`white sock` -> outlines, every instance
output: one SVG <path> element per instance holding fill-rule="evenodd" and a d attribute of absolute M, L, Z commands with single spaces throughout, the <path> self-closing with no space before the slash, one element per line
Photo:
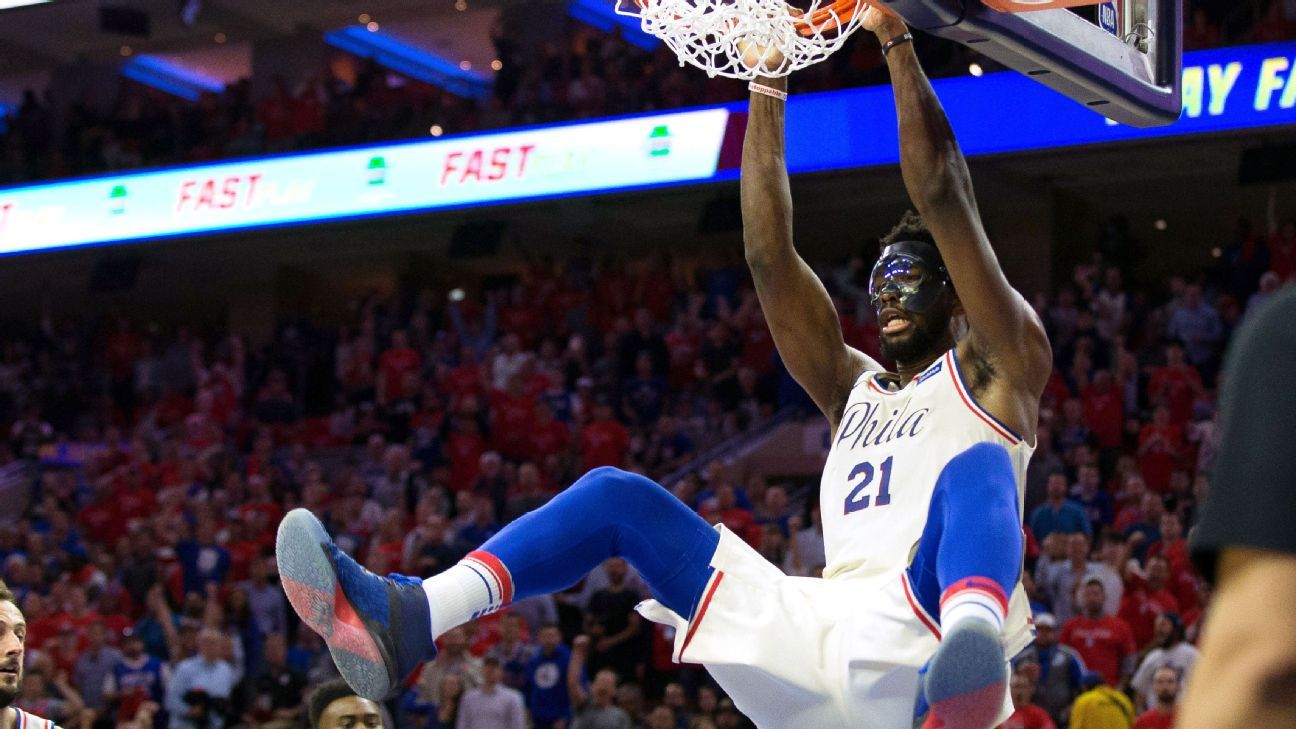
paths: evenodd
<path fill-rule="evenodd" d="M 512 593 L 511 579 L 501 564 L 493 557 L 481 552 L 474 552 L 452 567 L 423 581 L 423 587 L 430 609 L 433 639 L 439 638 L 444 633 L 477 617 L 498 610 L 511 601 Z"/>
<path fill-rule="evenodd" d="M 974 589 L 961 589 L 946 596 L 942 601 L 940 618 L 942 632 L 948 632 L 963 620 L 980 620 L 990 625 L 997 631 L 1002 631 L 1005 621 L 1004 606 L 996 598 L 980 590 Z"/>

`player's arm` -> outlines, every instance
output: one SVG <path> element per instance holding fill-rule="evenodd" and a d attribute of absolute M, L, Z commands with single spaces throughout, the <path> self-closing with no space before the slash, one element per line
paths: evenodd
<path fill-rule="evenodd" d="M 822 282 L 794 249 L 792 232 L 792 203 L 784 152 L 784 101 L 752 92 L 742 158 L 741 193 L 745 254 L 774 342 L 791 375 L 804 388 L 835 429 L 854 381 L 865 369 L 882 369 L 876 362 L 845 344 L 838 315 Z M 758 82 L 781 90 L 786 89 L 786 79 L 758 78 Z"/>
<path fill-rule="evenodd" d="M 964 309 L 977 351 L 1017 388 L 1036 395 L 1042 391 L 1051 370 L 1051 352 L 1042 323 L 1028 302 L 1008 284 L 983 228 L 966 162 L 944 111 L 920 65 L 912 43 L 901 43 L 889 50 L 888 61 L 899 122 L 901 168 L 906 190 L 934 237 Z M 873 8 L 869 12 L 881 15 L 872 27 L 883 43 L 908 31 L 902 20 Z"/>
<path fill-rule="evenodd" d="M 1291 434 L 1296 431 L 1296 391 L 1291 374 L 1296 370 L 1296 329 L 1290 324 L 1296 313 L 1296 290 L 1287 289 L 1252 314 L 1234 336 L 1225 367 L 1229 373 L 1220 395 L 1222 429 L 1210 485 L 1192 540 L 1193 551 L 1207 577 L 1217 581 L 1201 643 L 1202 654 L 1191 675 L 1180 725 L 1183 729 L 1296 726 L 1296 624 L 1296 532 L 1291 527 L 1296 518 L 1296 451 L 1291 448 Z"/>
<path fill-rule="evenodd" d="M 1296 654 L 1290 648 L 1296 644 L 1296 613 L 1290 609 L 1296 602 L 1296 556 L 1286 553 L 1229 547 L 1222 552 L 1217 573 L 1220 580 L 1204 630 L 1201 659 L 1196 663 L 1188 685 L 1179 727 L 1183 729 L 1223 729 L 1231 727 L 1296 726 Z"/>

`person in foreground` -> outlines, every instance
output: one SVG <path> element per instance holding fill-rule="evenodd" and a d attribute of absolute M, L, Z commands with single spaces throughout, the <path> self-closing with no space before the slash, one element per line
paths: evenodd
<path fill-rule="evenodd" d="M 1228 352 L 1221 395 L 1221 437 L 1200 522 L 1190 542 L 1202 574 L 1216 583 L 1212 606 L 1202 631 L 1201 654 L 1189 679 L 1177 725 L 1182 729 L 1296 726 L 1296 609 L 1296 528 L 1296 450 L 1292 447 L 1296 424 L 1296 289 L 1290 286 L 1248 316 Z"/>
<path fill-rule="evenodd" d="M 374 701 L 356 695 L 346 682 L 336 678 L 317 687 L 307 700 L 307 713 L 310 729 L 393 729 L 394 725 L 382 707 Z"/>
<path fill-rule="evenodd" d="M 963 156 L 899 19 L 870 7 L 863 22 L 887 47 L 899 118 L 903 179 L 920 216 L 909 214 L 887 238 L 868 290 L 880 321 L 882 350 L 898 364 L 895 374 L 845 344 L 830 296 L 793 247 L 789 185 L 783 157 L 784 79 L 757 79 L 775 95 L 753 94 L 743 160 L 742 189 L 746 255 L 774 339 L 785 364 L 829 420 L 834 436 L 820 491 L 827 562 L 823 579 L 789 578 L 725 528 L 714 529 L 667 491 L 644 477 L 609 468 L 593 469 L 543 507 L 523 516 L 448 570 L 425 580 L 371 575 L 335 546 L 312 513 L 291 511 L 280 524 L 277 551 L 284 588 L 301 618 L 324 637 L 342 674 L 361 696 L 384 698 L 421 662 L 433 658 L 435 637 L 459 624 L 528 596 L 565 589 L 610 555 L 624 556 L 643 576 L 655 597 L 637 608 L 646 618 L 676 627 L 675 660 L 704 664 L 742 711 L 761 728 L 894 729 L 915 726 L 987 729 L 1012 714 L 1006 658 L 1031 642 L 1028 604 L 1019 582 L 1022 560 L 1021 500 L 1025 469 L 1033 448 L 1039 398 L 1051 368 L 1051 353 L 1042 325 L 1025 300 L 1008 285 L 981 225 Z"/>
<path fill-rule="evenodd" d="M 13 593 L 4 582 L 0 580 L 0 729 L 58 729 L 52 721 L 38 717 L 12 705 L 18 697 L 22 688 L 27 625 Z"/>

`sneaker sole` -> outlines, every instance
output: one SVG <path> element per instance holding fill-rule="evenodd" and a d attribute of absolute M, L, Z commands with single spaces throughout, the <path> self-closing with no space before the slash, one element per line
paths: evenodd
<path fill-rule="evenodd" d="M 362 616 L 358 614 L 341 589 L 335 567 L 325 547 L 331 540 L 323 526 L 313 514 L 304 509 L 294 509 L 283 518 L 277 532 L 276 555 L 281 583 L 288 600 L 301 620 L 324 639 L 337 668 L 350 687 L 362 697 L 377 701 L 383 701 L 395 687 L 384 653 Z"/>
<path fill-rule="evenodd" d="M 1003 708 L 1007 682 L 1007 668 L 1000 637 L 988 626 L 970 625 L 943 637 L 926 675 L 924 689 L 931 711 L 930 726 L 948 729 L 989 729 L 994 726 Z"/>

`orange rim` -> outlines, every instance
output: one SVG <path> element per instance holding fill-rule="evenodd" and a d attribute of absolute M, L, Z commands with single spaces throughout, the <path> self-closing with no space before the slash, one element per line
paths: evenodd
<path fill-rule="evenodd" d="M 808 37 L 815 34 L 836 29 L 850 22 L 857 13 L 869 6 L 861 0 L 836 0 L 829 5 L 819 8 L 807 18 L 800 11 L 793 14 L 799 19 L 793 22 L 800 35 Z"/>

